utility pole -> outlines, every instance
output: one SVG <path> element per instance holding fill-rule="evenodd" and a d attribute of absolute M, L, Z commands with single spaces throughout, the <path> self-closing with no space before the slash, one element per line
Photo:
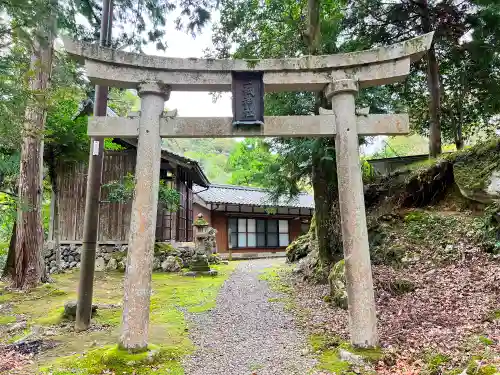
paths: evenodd
<path fill-rule="evenodd" d="M 78 290 L 78 296 L 75 329 L 81 331 L 88 329 L 90 325 L 92 305 L 95 260 L 96 254 L 98 234 L 100 193 L 104 155 L 104 138 L 92 136 L 90 146 L 89 163 L 87 181 L 86 200 L 80 274 L 80 280 Z M 103 0 L 103 8 L 100 32 L 100 45 L 108 48 L 111 44 L 112 23 L 113 15 L 113 0 Z M 97 85 L 95 88 L 94 111 L 94 116 L 106 116 L 108 93 L 108 87 Z"/>

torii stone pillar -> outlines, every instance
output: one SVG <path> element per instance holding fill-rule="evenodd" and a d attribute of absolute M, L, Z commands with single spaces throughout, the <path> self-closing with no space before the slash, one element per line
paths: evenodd
<path fill-rule="evenodd" d="M 353 79 L 341 79 L 329 84 L 325 91 L 326 97 L 332 101 L 332 107 L 337 128 L 335 141 L 339 196 L 345 269 L 346 285 L 348 301 L 351 342 L 355 347 L 374 347 L 378 345 L 377 324 L 367 229 L 361 168 L 360 163 L 358 134 L 356 125 L 355 102 L 355 95 L 358 90 L 358 82 Z"/>
<path fill-rule="evenodd" d="M 164 110 L 164 102 L 169 99 L 170 88 L 159 82 L 146 82 L 139 84 L 138 93 L 141 98 L 141 114 L 139 122 L 139 131 L 135 177 L 135 188 L 132 206 L 130 229 L 124 288 L 124 298 L 120 346 L 130 351 L 139 351 L 147 349 L 150 301 L 151 282 L 158 200 L 161 154 L 160 119 Z"/>
<path fill-rule="evenodd" d="M 106 137 L 139 138 L 136 178 L 136 195 L 134 199 L 127 269 L 123 324 L 122 345 L 129 349 L 141 349 L 146 346 L 151 268 L 151 256 L 154 239 L 154 225 L 158 187 L 159 153 L 159 137 L 177 138 L 220 137 L 313 137 L 336 136 L 336 142 L 343 241 L 344 247 L 352 345 L 368 347 L 377 345 L 375 306 L 358 147 L 358 136 L 407 134 L 409 130 L 409 115 L 397 114 L 355 116 L 354 97 L 358 89 L 399 82 L 409 74 L 411 62 L 419 60 L 431 46 L 433 34 L 429 33 L 394 45 L 345 54 L 279 59 L 267 59 L 251 62 L 247 60 L 183 59 L 143 55 L 109 49 L 81 42 L 64 41 L 68 53 L 85 64 L 87 75 L 94 83 L 112 87 L 136 88 L 138 83 L 149 80 L 165 82 L 169 88 L 166 92 L 160 84 L 142 85 L 140 92 L 143 97 L 141 118 L 133 117 L 123 118 L 93 117 L 89 119 L 88 135 Z M 263 74 L 265 92 L 302 91 L 326 91 L 326 96 L 332 99 L 333 111 L 315 116 L 267 116 L 261 128 L 233 127 L 233 118 L 182 118 L 169 113 L 160 118 L 163 96 L 169 90 L 190 91 L 232 91 L 233 72 L 258 72 Z M 130 323 L 133 315 L 135 323 Z"/>

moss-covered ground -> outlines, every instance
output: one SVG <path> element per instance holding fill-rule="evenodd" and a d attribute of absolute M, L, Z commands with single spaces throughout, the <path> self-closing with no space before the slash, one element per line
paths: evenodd
<path fill-rule="evenodd" d="M 121 321 L 122 283 L 124 275 L 120 273 L 96 273 L 94 289 L 94 302 L 101 306 L 93 321 L 92 327 L 88 332 L 78 333 L 73 330 L 71 322 L 65 322 L 62 317 L 64 302 L 76 299 L 76 290 L 79 276 L 77 272 L 53 276 L 54 283 L 43 285 L 28 293 L 6 291 L 4 287 L 0 288 L 0 303 L 7 307 L 0 310 L 0 330 L 15 322 L 26 322 L 27 326 L 25 331 L 0 335 L 0 343 L 9 343 L 21 338 L 28 333 L 36 326 L 41 326 L 41 330 L 51 330 L 51 336 L 47 338 L 55 341 L 57 345 L 53 349 L 43 352 L 35 358 L 35 364 L 27 372 L 57 375 L 76 374 L 184 374 L 179 360 L 193 350 L 193 345 L 188 336 L 188 326 L 183 312 L 204 312 L 214 307 L 217 294 L 223 283 L 234 269 L 237 264 L 233 262 L 228 265 L 213 266 L 219 271 L 218 277 L 185 277 L 180 275 L 163 273 L 153 274 L 153 284 L 149 334 L 151 347 L 148 353 L 131 355 L 118 349 L 116 345 Z"/>
<path fill-rule="evenodd" d="M 348 362 L 342 360 L 339 355 L 339 350 L 344 349 L 356 355 L 360 356 L 369 363 L 378 361 L 382 356 L 381 350 L 377 348 L 371 349 L 360 349 L 354 348 L 347 342 L 338 337 L 329 335 L 309 332 L 308 336 L 310 348 L 317 361 L 316 369 L 320 371 L 326 371 L 331 374 L 342 375 L 352 375 L 351 366 Z M 295 302 L 294 288 L 290 283 L 291 279 L 291 275 L 293 267 L 289 265 L 282 265 L 265 269 L 260 275 L 260 279 L 268 282 L 271 290 L 282 295 L 269 301 L 273 302 L 282 303 L 286 310 L 292 310 L 300 323 L 309 318 L 307 312 L 301 309 Z"/>

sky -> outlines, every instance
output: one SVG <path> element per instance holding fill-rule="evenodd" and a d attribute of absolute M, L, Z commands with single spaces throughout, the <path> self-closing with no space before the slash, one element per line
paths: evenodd
<path fill-rule="evenodd" d="M 232 117 L 232 106 L 230 93 L 224 93 L 214 104 L 211 95 L 207 92 L 183 92 L 175 91 L 171 93 L 170 98 L 166 104 L 167 109 L 178 109 L 178 116 L 187 117 Z M 212 45 L 212 24 L 207 25 L 203 30 L 201 34 L 194 38 L 190 34 L 176 29 L 172 21 L 167 26 L 166 32 L 167 48 L 165 52 L 156 50 L 154 44 L 147 46 L 143 51 L 150 55 L 154 55 L 183 58 L 194 57 L 200 58 L 204 56 L 204 50 Z M 218 13 L 213 14 L 214 20 L 218 20 Z"/>

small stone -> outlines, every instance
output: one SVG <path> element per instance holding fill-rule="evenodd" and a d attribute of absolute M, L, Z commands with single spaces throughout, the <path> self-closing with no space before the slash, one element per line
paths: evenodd
<path fill-rule="evenodd" d="M 229 265 L 229 261 L 227 260 L 223 260 L 222 259 L 221 264 L 228 265 Z"/>
<path fill-rule="evenodd" d="M 71 268 L 75 268 L 77 264 L 77 263 L 78 262 L 74 261 L 70 263 L 69 266 Z"/>
<path fill-rule="evenodd" d="M 58 333 L 56 331 L 52 330 L 48 329 L 50 330 L 46 330 L 44 333 L 45 336 L 54 336 Z"/>
<path fill-rule="evenodd" d="M 301 354 L 302 356 L 306 356 L 309 355 L 310 352 L 308 348 L 305 348 L 301 350 Z"/>
<path fill-rule="evenodd" d="M 166 260 L 161 264 L 161 267 L 164 272 L 177 272 L 181 271 L 182 267 L 182 265 L 180 261 L 176 257 L 172 256 L 168 256 Z"/>
<path fill-rule="evenodd" d="M 61 261 L 61 269 L 67 269 L 69 265 L 69 264 L 63 261 L 62 263 Z"/>
<path fill-rule="evenodd" d="M 363 366 L 366 364 L 364 360 L 361 356 L 351 353 L 348 351 L 344 349 L 339 349 L 339 356 L 341 360 L 348 362 L 353 365 L 358 366 Z"/>
<path fill-rule="evenodd" d="M 126 265 L 124 261 L 120 261 L 119 263 L 118 261 L 118 268 L 116 268 L 120 271 L 125 271 L 126 267 Z"/>
<path fill-rule="evenodd" d="M 111 257 L 111 254 L 107 253 L 105 253 L 104 255 L 103 253 L 103 258 L 106 262 L 110 261 Z"/>
<path fill-rule="evenodd" d="M 79 268 L 80 268 L 81 264 L 80 262 L 77 262 L 76 266 L 74 267 Z"/>
<path fill-rule="evenodd" d="M 106 266 L 106 270 L 116 270 L 118 267 L 118 263 L 116 259 L 112 258 L 111 258 L 107 264 Z"/>
<path fill-rule="evenodd" d="M 161 263 L 160 259 L 159 259 L 155 257 L 153 260 L 153 270 L 160 270 L 161 268 Z"/>
<path fill-rule="evenodd" d="M 53 274 L 58 272 L 58 271 L 57 267 L 53 267 L 51 268 L 50 268 L 48 272 L 50 273 L 48 274 Z"/>
<path fill-rule="evenodd" d="M 64 304 L 64 309 L 63 316 L 65 319 L 69 319 L 72 320 L 76 319 L 77 302 L 75 301 L 69 301 Z M 97 313 L 98 306 L 94 304 L 92 306 L 92 311 L 91 315 L 93 316 Z"/>
<path fill-rule="evenodd" d="M 193 271 L 190 271 L 186 272 L 182 275 L 184 276 L 193 277 L 197 276 L 197 272 Z"/>
<path fill-rule="evenodd" d="M 11 333 L 17 331 L 23 330 L 27 328 L 27 324 L 24 320 L 23 322 L 14 323 L 14 324 L 10 326 L 7 330 L 8 333 Z"/>
<path fill-rule="evenodd" d="M 64 304 L 64 309 L 63 316 L 68 319 L 74 319 L 76 318 L 77 302 L 75 301 L 69 301 Z"/>
<path fill-rule="evenodd" d="M 74 257 L 76 262 L 80 262 L 81 258 L 80 254 L 76 253 Z"/>
<path fill-rule="evenodd" d="M 55 260 L 51 260 L 53 261 L 50 261 L 50 267 L 56 267 L 57 265 L 56 261 Z"/>
<path fill-rule="evenodd" d="M 100 257 L 96 259 L 95 264 L 95 271 L 100 272 L 104 271 L 105 269 L 105 262 L 104 258 Z"/>
<path fill-rule="evenodd" d="M 75 260 L 74 256 L 70 255 L 69 257 L 68 255 L 68 262 L 70 263 L 74 261 Z"/>

